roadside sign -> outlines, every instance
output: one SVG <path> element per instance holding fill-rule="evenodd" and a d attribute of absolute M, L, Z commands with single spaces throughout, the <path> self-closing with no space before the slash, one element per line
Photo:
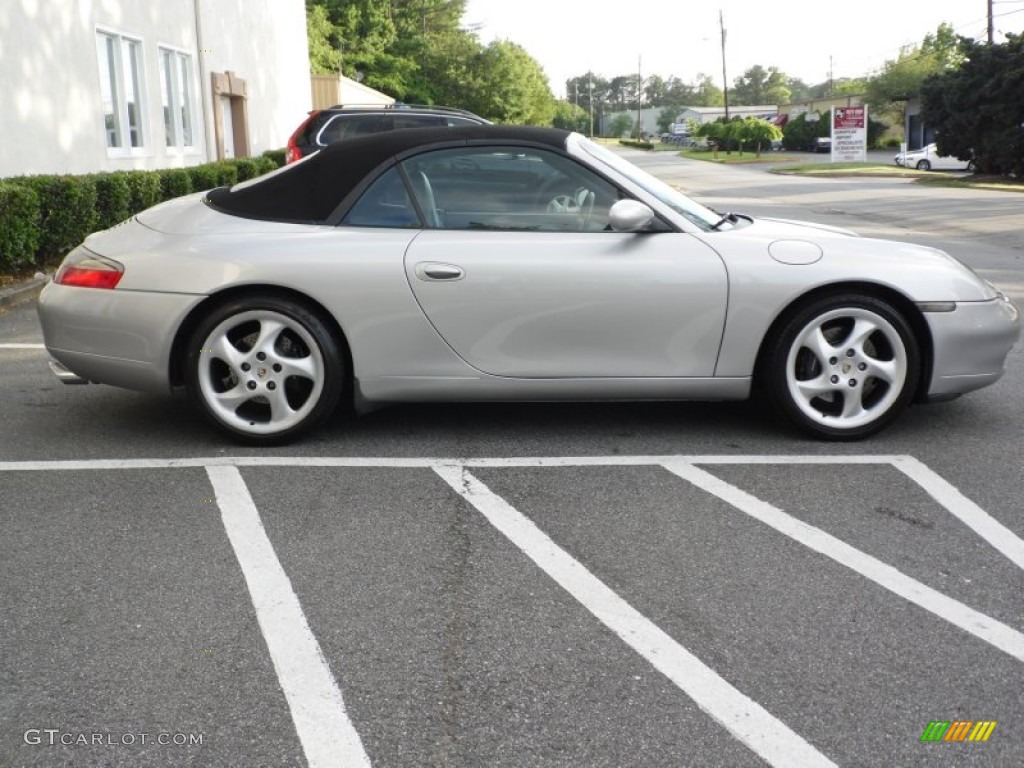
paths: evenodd
<path fill-rule="evenodd" d="M 852 106 L 850 107 L 832 107 L 831 124 L 832 128 L 831 157 L 831 162 L 866 162 L 867 126 L 867 106 Z"/>

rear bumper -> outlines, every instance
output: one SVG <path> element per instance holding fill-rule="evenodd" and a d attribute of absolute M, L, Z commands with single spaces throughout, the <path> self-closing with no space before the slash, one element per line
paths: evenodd
<path fill-rule="evenodd" d="M 926 395 L 930 399 L 941 399 L 972 391 L 994 383 L 1004 374 L 1006 357 L 1021 335 L 1021 312 L 1003 296 L 989 301 L 958 303 L 954 312 L 931 312 L 924 315 L 931 331 L 934 348 L 934 363 L 932 376 Z"/>
<path fill-rule="evenodd" d="M 138 390 L 164 392 L 170 391 L 169 374 L 170 352 L 175 334 L 186 314 L 206 297 L 197 295 L 83 288 L 50 284 L 43 289 L 39 299 L 38 312 L 47 350 L 64 370 L 55 372 L 61 380 L 71 381 L 75 378 Z"/>

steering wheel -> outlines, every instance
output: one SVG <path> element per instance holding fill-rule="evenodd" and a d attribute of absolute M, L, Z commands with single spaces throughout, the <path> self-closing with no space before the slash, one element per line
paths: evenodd
<path fill-rule="evenodd" d="M 546 212 L 554 214 L 573 214 L 579 217 L 580 223 L 579 230 L 585 230 L 591 218 L 596 197 L 593 191 L 581 186 L 576 189 L 572 194 L 561 194 L 554 197 L 548 202 Z"/>

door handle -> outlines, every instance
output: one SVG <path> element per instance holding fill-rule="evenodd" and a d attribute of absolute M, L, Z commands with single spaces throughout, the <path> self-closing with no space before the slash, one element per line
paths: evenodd
<path fill-rule="evenodd" d="M 462 279 L 466 276 L 463 269 L 455 265 L 435 262 L 421 262 L 415 266 L 414 272 L 419 279 L 426 281 L 453 281 Z"/>

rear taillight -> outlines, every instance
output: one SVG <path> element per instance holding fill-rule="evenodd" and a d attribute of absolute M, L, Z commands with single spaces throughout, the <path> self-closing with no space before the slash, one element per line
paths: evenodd
<path fill-rule="evenodd" d="M 65 258 L 54 279 L 55 283 L 60 285 L 106 289 L 114 289 L 123 275 L 124 267 L 117 262 L 91 253 L 83 248 L 78 248 L 73 251 Z"/>
<path fill-rule="evenodd" d="M 308 125 L 320 112 L 320 110 L 313 110 L 294 132 L 288 140 L 286 147 L 285 159 L 287 164 L 297 161 L 303 157 L 302 151 L 298 145 L 298 140 L 304 133 Z"/>

